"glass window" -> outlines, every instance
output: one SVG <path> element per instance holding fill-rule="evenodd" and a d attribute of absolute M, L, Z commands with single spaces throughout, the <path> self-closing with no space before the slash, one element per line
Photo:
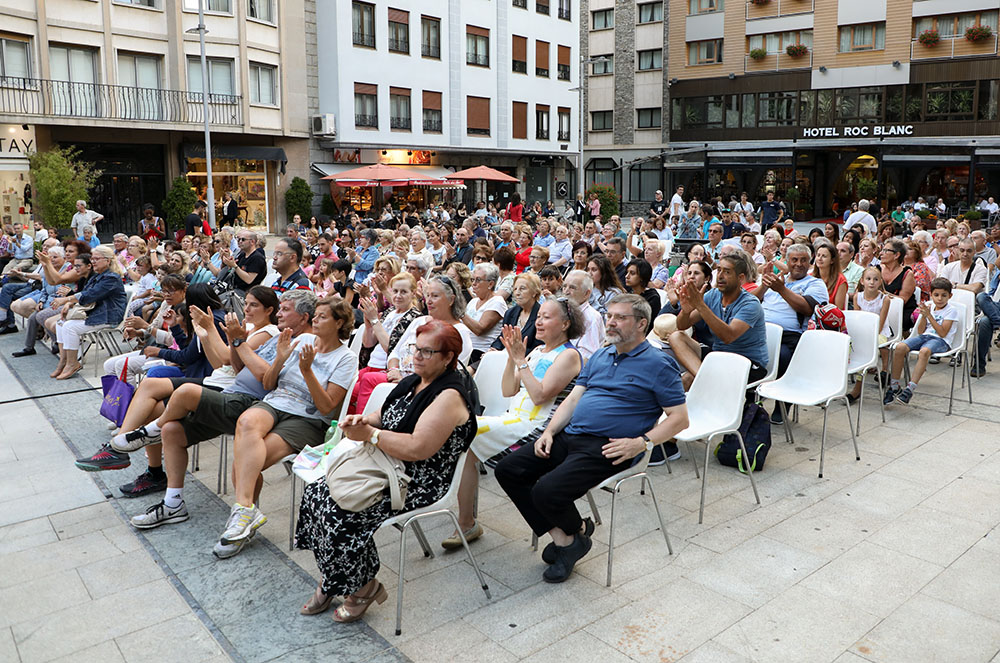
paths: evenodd
<path fill-rule="evenodd" d="M 796 123 L 797 92 L 774 92 L 776 93 L 760 94 L 758 101 L 758 126 L 789 126 Z"/>
<path fill-rule="evenodd" d="M 756 127 L 756 95 L 752 93 L 742 94 L 742 124 L 743 128 L 752 128 Z"/>
<path fill-rule="evenodd" d="M 117 4 L 125 4 L 155 8 L 157 7 L 156 0 L 113 0 Z"/>
<path fill-rule="evenodd" d="M 409 54 L 409 24 L 390 20 L 388 23 L 388 44 L 389 50 L 393 52 Z"/>
<path fill-rule="evenodd" d="M 481 66 L 489 66 L 489 37 L 467 33 L 467 64 Z"/>
<path fill-rule="evenodd" d="M 659 160 L 633 165 L 629 170 L 630 176 L 629 199 L 633 201 L 639 201 L 654 200 L 655 192 L 660 189 L 660 179 L 661 169 Z"/>
<path fill-rule="evenodd" d="M 885 34 L 885 23 L 873 23 L 840 27 L 839 52 L 849 52 L 871 50 L 884 50 Z"/>
<path fill-rule="evenodd" d="M 118 83 L 123 86 L 158 89 L 160 85 L 160 58 L 126 53 L 118 53 Z"/>
<path fill-rule="evenodd" d="M 558 140 L 562 141 L 566 141 L 570 140 L 571 122 L 571 116 L 568 111 L 560 110 L 558 113 Z"/>
<path fill-rule="evenodd" d="M 689 13 L 693 14 L 710 13 L 724 10 L 724 0 L 690 0 L 689 7 Z"/>
<path fill-rule="evenodd" d="M 663 6 L 662 2 L 651 2 L 638 5 L 638 23 L 642 24 L 662 21 L 663 11 Z"/>
<path fill-rule="evenodd" d="M 707 129 L 722 128 L 725 116 L 725 97 L 720 95 L 704 97 L 693 97 L 685 99 L 684 124 L 684 129 Z"/>
<path fill-rule="evenodd" d="M 591 29 L 594 30 L 609 29 L 614 27 L 614 14 L 613 9 L 604 9 L 606 10 L 593 11 L 592 14 Z"/>
<path fill-rule="evenodd" d="M 20 40 L 5 38 L 0 38 L 0 77 L 25 78 L 31 78 L 30 42 L 26 40 Z"/>
<path fill-rule="evenodd" d="M 998 100 L 1000 100 L 1000 81 L 996 80 L 985 80 L 980 82 L 978 106 L 978 119 L 982 120 L 993 121 L 998 120 Z"/>
<path fill-rule="evenodd" d="M 354 97 L 355 103 L 355 125 L 359 127 L 378 127 L 377 104 L 377 98 L 376 94 L 355 93 Z"/>
<path fill-rule="evenodd" d="M 591 131 L 608 131 L 613 130 L 613 111 L 595 111 L 591 112 Z"/>
<path fill-rule="evenodd" d="M 949 82 L 943 83 L 926 84 L 926 121 L 962 121 L 975 119 L 974 103 L 976 82 Z"/>
<path fill-rule="evenodd" d="M 232 14 L 232 9 L 230 0 L 204 0 L 204 10 L 206 11 L 219 13 Z M 198 0 L 184 0 L 183 6 L 186 11 L 198 12 Z"/>
<path fill-rule="evenodd" d="M 637 128 L 641 129 L 656 128 L 661 128 L 661 108 L 651 108 L 637 109 Z"/>
<path fill-rule="evenodd" d="M 274 0 L 248 0 L 248 17 L 270 23 L 274 23 Z"/>
<path fill-rule="evenodd" d="M 749 37 L 748 42 L 748 52 L 753 50 L 760 49 L 766 50 L 767 54 L 773 54 L 784 53 L 788 46 L 792 45 L 801 44 L 812 50 L 812 30 L 805 30 L 801 31 L 792 31 L 762 35 L 754 35 Z"/>
<path fill-rule="evenodd" d="M 53 80 L 62 82 L 54 84 L 52 99 L 55 115 L 73 115 L 96 116 L 98 112 L 98 97 L 94 84 L 98 82 L 96 50 L 63 46 L 49 46 L 50 62 L 50 75 Z"/>
<path fill-rule="evenodd" d="M 655 49 L 651 50 L 638 51 L 638 69 L 642 71 L 647 70 L 652 70 L 661 69 L 662 63 L 662 49 Z"/>
<path fill-rule="evenodd" d="M 118 86 L 115 96 L 119 103 L 119 111 L 125 119 L 157 120 L 162 118 L 161 96 L 156 92 L 160 87 L 160 58 L 135 54 L 118 52 Z"/>
<path fill-rule="evenodd" d="M 692 66 L 696 65 L 715 64 L 723 62 L 723 39 L 711 40 L 692 42 L 688 44 L 688 54 L 689 52 L 688 64 Z"/>
<path fill-rule="evenodd" d="M 229 95 L 234 95 L 233 60 L 228 59 L 208 58 L 209 87 L 210 94 Z M 188 92 L 203 92 L 202 76 L 200 59 L 196 57 L 188 57 Z"/>
<path fill-rule="evenodd" d="M 724 108 L 725 116 L 725 124 L 726 128 L 739 128 L 741 123 L 739 103 L 740 97 L 737 95 L 726 95 Z"/>
<path fill-rule="evenodd" d="M 588 164 L 585 170 L 585 180 L 588 187 L 593 184 L 605 184 L 619 189 L 620 169 L 617 168 L 613 159 L 593 159 Z"/>
<path fill-rule="evenodd" d="M 613 54 L 607 54 L 602 56 L 596 56 L 605 58 L 605 61 L 592 62 L 592 75 L 596 75 L 613 74 L 614 70 L 614 58 Z"/>
<path fill-rule="evenodd" d="M 257 63 L 250 63 L 249 69 L 250 99 L 251 103 L 256 104 L 277 106 L 276 84 L 277 80 L 276 67 Z"/>
<path fill-rule="evenodd" d="M 370 4 L 356 1 L 352 3 L 353 44 L 366 47 L 375 48 L 375 43 L 374 6 Z"/>
<path fill-rule="evenodd" d="M 411 104 L 409 95 L 395 94 L 390 94 L 390 128 L 394 129 L 411 130 Z"/>
<path fill-rule="evenodd" d="M 549 140 L 549 122 L 550 114 L 548 109 L 536 109 L 536 139 L 545 140 Z"/>
<path fill-rule="evenodd" d="M 422 111 L 423 129 L 425 133 L 442 133 L 442 114 L 440 109 L 425 109 Z"/>
<path fill-rule="evenodd" d="M 815 118 L 816 104 L 816 91 L 805 90 L 800 92 L 799 97 L 799 124 L 803 126 L 811 126 L 816 124 Z"/>
<path fill-rule="evenodd" d="M 891 86 L 886 89 L 885 108 L 885 121 L 889 123 L 903 122 L 904 112 L 904 90 L 903 86 Z"/>
<path fill-rule="evenodd" d="M 421 39 L 422 41 L 421 52 L 424 57 L 440 58 L 441 40 L 441 25 L 439 19 L 427 17 L 421 17 Z"/>
<path fill-rule="evenodd" d="M 882 112 L 882 88 L 867 87 L 837 90 L 837 104 L 836 115 L 838 121 L 853 124 L 876 124 L 881 122 Z"/>

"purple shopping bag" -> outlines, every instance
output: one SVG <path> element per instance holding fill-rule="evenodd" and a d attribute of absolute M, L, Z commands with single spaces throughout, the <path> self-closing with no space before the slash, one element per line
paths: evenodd
<path fill-rule="evenodd" d="M 100 414 L 120 427 L 130 403 L 134 392 L 134 387 L 127 382 L 127 359 L 120 376 L 106 375 L 102 377 L 102 388 L 104 396 L 100 410 Z"/>

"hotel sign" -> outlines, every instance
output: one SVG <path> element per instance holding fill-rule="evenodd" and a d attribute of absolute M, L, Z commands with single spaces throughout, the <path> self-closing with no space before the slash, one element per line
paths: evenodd
<path fill-rule="evenodd" d="M 852 137 L 881 137 L 914 136 L 914 125 L 863 125 L 861 126 L 824 127 L 809 127 L 803 128 L 802 138 L 829 138 Z"/>

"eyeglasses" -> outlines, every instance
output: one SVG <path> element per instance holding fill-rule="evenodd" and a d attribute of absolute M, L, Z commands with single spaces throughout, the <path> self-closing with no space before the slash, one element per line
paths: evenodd
<path fill-rule="evenodd" d="M 293 252 L 287 251 L 274 251 L 273 250 L 272 257 L 279 257 L 285 255 L 289 255 Z"/>
<path fill-rule="evenodd" d="M 423 359 L 430 359 L 435 354 L 443 352 L 443 350 L 437 350 L 426 348 L 421 348 L 414 344 L 410 344 L 408 348 L 411 354 L 415 357 Z"/>
<path fill-rule="evenodd" d="M 615 322 L 622 321 L 628 318 L 638 318 L 639 316 L 632 314 L 622 314 L 608 313 L 606 316 L 606 320 L 609 322 Z"/>

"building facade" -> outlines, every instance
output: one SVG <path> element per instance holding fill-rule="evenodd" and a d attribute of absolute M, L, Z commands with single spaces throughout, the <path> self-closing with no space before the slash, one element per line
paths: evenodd
<path fill-rule="evenodd" d="M 226 191 L 237 198 L 244 222 L 256 228 L 274 230 L 284 224 L 284 193 L 293 175 L 308 177 L 309 124 L 303 35 L 306 31 L 304 0 L 204 0 L 208 65 L 207 86 L 202 83 L 198 27 L 198 0 L 6 0 L 0 5 L 0 133 L 14 140 L 0 143 L 0 190 L 3 194 L 3 218 L 30 213 L 30 200 L 24 199 L 27 176 L 26 149 L 43 150 L 52 145 L 74 145 L 103 172 L 88 204 L 106 216 L 99 229 L 103 240 L 112 231 L 135 233 L 144 202 L 159 208 L 174 176 L 187 175 L 203 198 L 207 187 L 201 90 L 208 88 L 213 149 L 213 184 L 218 204 Z"/>
<path fill-rule="evenodd" d="M 626 203 L 650 200 L 654 185 L 670 193 L 677 184 L 701 200 L 747 193 L 755 200 L 771 189 L 782 195 L 795 187 L 794 207 L 798 218 L 830 217 L 874 185 L 880 205 L 890 207 L 912 196 L 944 197 L 951 213 L 1000 190 L 1000 121 L 996 113 L 1000 94 L 1000 60 L 997 56 L 997 0 L 666 0 L 662 2 L 590 0 L 582 29 L 590 56 L 614 51 L 614 74 L 590 75 L 588 87 L 587 178 L 616 184 Z M 644 148 L 639 141 L 652 138 L 657 120 L 651 97 L 639 97 L 640 77 L 661 88 L 661 143 Z M 645 24 L 659 17 L 663 22 L 662 54 L 648 55 L 655 26 Z M 636 89 L 632 106 L 618 106 L 621 90 Z M 645 74 L 660 62 L 660 77 Z"/>
<path fill-rule="evenodd" d="M 480 199 L 504 206 L 515 191 L 529 202 L 574 198 L 579 139 L 579 13 L 577 3 L 566 0 L 382 0 L 375 2 L 320 2 L 315 5 L 317 49 L 317 104 L 313 110 L 312 181 L 317 194 L 330 193 L 339 208 L 348 202 L 353 209 L 366 211 L 391 194 L 398 204 L 429 205 L 448 196 L 471 204 Z M 518 185 L 471 184 L 463 192 L 422 187 L 381 191 L 368 188 L 344 189 L 319 178 L 371 163 L 388 163 L 438 177 L 469 166 L 488 165 L 520 179 Z"/>

